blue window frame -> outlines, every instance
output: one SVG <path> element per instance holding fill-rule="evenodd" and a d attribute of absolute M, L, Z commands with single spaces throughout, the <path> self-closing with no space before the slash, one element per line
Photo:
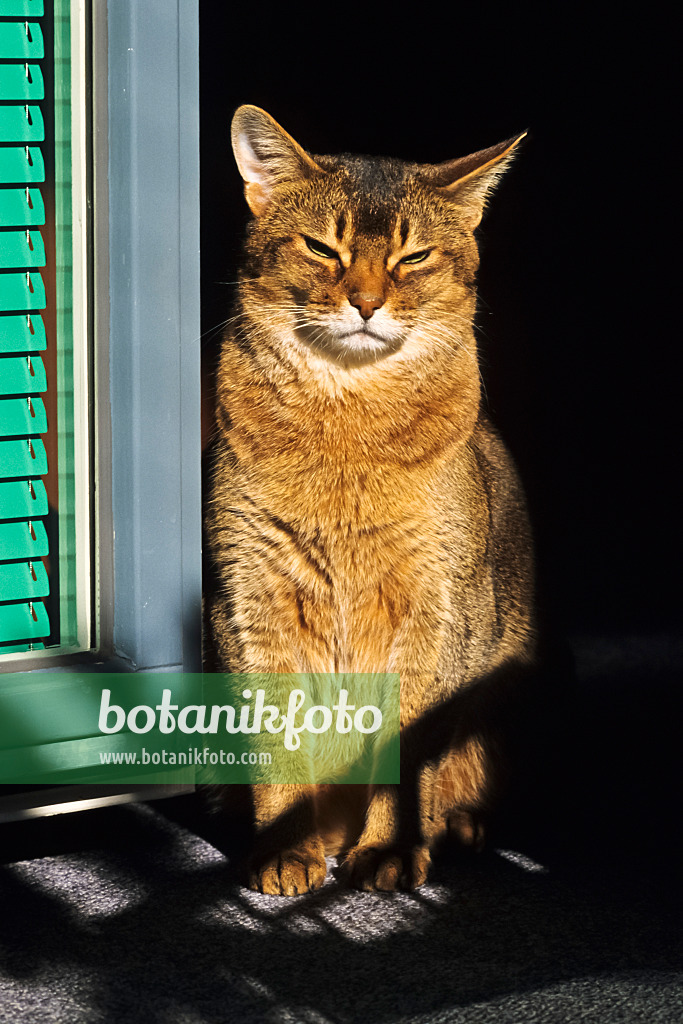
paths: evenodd
<path fill-rule="evenodd" d="M 201 662 L 201 516 L 199 177 L 199 91 L 198 0 L 110 0 L 106 3 L 71 0 L 72 15 L 86 18 L 89 42 L 85 63 L 91 86 L 88 102 L 92 210 L 89 287 L 92 422 L 93 624 L 91 647 L 75 657 L 3 658 L 0 671 L 35 671 L 73 668 L 74 660 L 92 667 L 138 670 L 198 670 Z"/>

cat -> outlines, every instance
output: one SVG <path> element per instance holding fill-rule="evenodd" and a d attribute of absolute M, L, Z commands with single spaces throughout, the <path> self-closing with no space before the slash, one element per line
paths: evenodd
<path fill-rule="evenodd" d="M 309 155 L 265 110 L 244 104 L 232 119 L 232 146 L 251 213 L 235 313 L 223 341 L 216 384 L 216 449 L 211 467 L 206 532 L 218 584 L 207 602 L 207 627 L 217 670 L 228 672 L 400 672 L 401 784 L 370 787 L 282 785 L 252 787 L 255 839 L 248 870 L 248 886 L 263 893 L 293 895 L 317 889 L 326 877 L 325 853 L 343 853 L 342 875 L 361 891 L 412 889 L 425 882 L 435 844 L 446 832 L 477 848 L 483 841 L 486 815 L 507 773 L 502 753 L 507 702 L 536 656 L 533 552 L 524 494 L 511 458 L 482 408 L 474 328 L 478 251 L 474 236 L 488 195 L 512 159 L 523 135 L 463 158 L 432 165 L 355 155 Z"/>

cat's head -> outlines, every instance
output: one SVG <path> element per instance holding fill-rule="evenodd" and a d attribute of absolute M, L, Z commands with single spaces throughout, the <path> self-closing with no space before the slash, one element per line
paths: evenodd
<path fill-rule="evenodd" d="M 267 112 L 247 104 L 236 111 L 232 126 L 233 148 L 254 220 L 248 240 L 248 290 L 272 322 L 330 360 L 357 363 L 381 358 L 416 340 L 454 347 L 469 334 L 475 303 L 475 280 L 478 258 L 473 233 L 481 218 L 487 196 L 506 167 L 523 135 L 463 158 L 434 165 L 414 164 L 392 159 L 351 156 L 313 156 L 301 148 Z"/>

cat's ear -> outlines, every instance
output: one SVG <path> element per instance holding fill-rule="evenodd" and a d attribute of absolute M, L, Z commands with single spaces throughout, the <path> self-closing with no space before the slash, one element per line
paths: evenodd
<path fill-rule="evenodd" d="M 444 191 L 462 210 L 463 224 L 472 231 L 477 227 L 482 217 L 487 197 L 509 166 L 515 154 L 515 149 L 528 133 L 524 132 L 499 144 L 458 159 L 439 164 L 420 168 L 420 177 L 434 187 Z"/>
<path fill-rule="evenodd" d="M 234 116 L 231 130 L 233 151 L 241 175 L 245 183 L 245 197 L 253 213 L 258 217 L 266 210 L 278 185 L 319 174 L 325 173 L 302 148 L 267 112 L 253 105 L 243 105 L 238 108 Z"/>

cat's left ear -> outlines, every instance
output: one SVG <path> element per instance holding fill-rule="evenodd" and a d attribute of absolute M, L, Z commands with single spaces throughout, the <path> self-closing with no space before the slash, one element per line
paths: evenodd
<path fill-rule="evenodd" d="M 524 132 L 496 145 L 462 158 L 436 165 L 429 165 L 420 169 L 420 177 L 436 188 L 445 192 L 462 210 L 463 225 L 472 230 L 477 227 L 482 217 L 487 197 L 509 166 L 516 153 L 516 149 L 528 132 Z"/>
<path fill-rule="evenodd" d="M 255 216 L 260 216 L 269 207 L 278 186 L 325 173 L 309 155 L 267 112 L 253 105 L 243 105 L 237 109 L 233 119 L 231 132 L 234 155 L 240 172 L 245 184 L 245 195 L 247 202 Z"/>

